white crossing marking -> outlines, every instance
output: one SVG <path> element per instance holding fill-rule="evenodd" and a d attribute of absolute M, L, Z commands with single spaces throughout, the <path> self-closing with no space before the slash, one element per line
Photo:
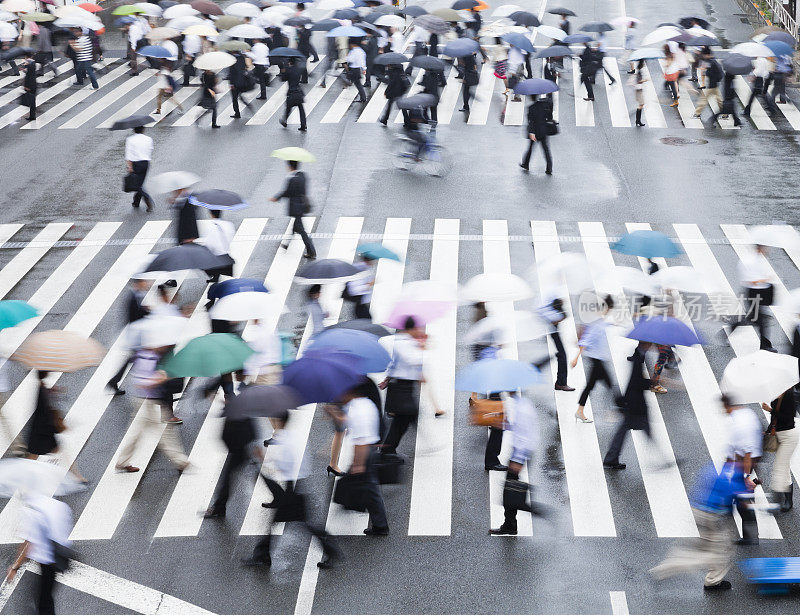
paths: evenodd
<path fill-rule="evenodd" d="M 202 117 L 207 113 L 210 118 L 211 111 L 199 105 L 199 98 L 197 104 L 186 110 L 180 118 L 172 124 L 172 126 L 181 127 L 194 125 Z M 223 100 L 228 94 L 230 87 L 228 82 L 219 84 L 216 99 L 218 119 L 219 124 L 221 104 Z"/>
<path fill-rule="evenodd" d="M 610 591 L 609 593 L 612 610 L 612 615 L 630 615 L 627 602 L 625 591 Z"/>
<path fill-rule="evenodd" d="M 385 108 L 388 101 L 385 96 L 386 84 L 381 82 L 375 89 L 363 111 L 357 120 L 357 123 L 373 123 L 379 120 Z"/>
<path fill-rule="evenodd" d="M 665 128 L 667 125 L 658 95 L 646 64 L 642 69 L 642 75 L 645 80 L 643 84 L 644 108 L 645 123 L 647 127 L 656 128 Z"/>
<path fill-rule="evenodd" d="M 775 126 L 766 113 L 759 100 L 755 98 L 751 106 L 750 113 L 750 118 L 758 130 L 776 130 Z M 737 95 L 743 107 L 747 105 L 752 91 L 749 85 L 741 75 L 736 75 L 734 82 L 734 87 Z"/>
<path fill-rule="evenodd" d="M 4 224 L 0 224 L 0 247 L 12 238 L 11 237 L 23 227 L 23 224 L 15 223 L 6 223 Z"/>
<path fill-rule="evenodd" d="M 338 123 L 343 117 L 348 110 L 358 94 L 358 91 L 354 84 L 349 86 L 344 87 L 334 102 L 320 121 L 320 123 Z"/>
<path fill-rule="evenodd" d="M 304 104 L 304 108 L 307 118 L 322 99 L 331 89 L 327 87 L 322 89 L 321 84 L 326 75 L 323 75 L 306 94 Z M 300 116 L 297 108 L 293 108 L 287 124 L 298 125 Z M 335 82 L 341 71 L 337 71 L 332 79 L 328 77 L 329 80 Z"/>
<path fill-rule="evenodd" d="M 576 126 L 594 126 L 595 122 L 592 102 L 585 100 L 587 93 L 581 81 L 580 71 L 578 62 L 573 61 L 571 62 L 573 73 L 573 87 L 575 110 L 575 116 Z"/>
<path fill-rule="evenodd" d="M 284 82 L 275 91 L 246 123 L 246 125 L 263 125 L 284 105 L 286 94 L 288 90 L 288 85 Z"/>
<path fill-rule="evenodd" d="M 142 107 L 151 101 L 155 101 L 159 90 L 159 86 L 158 81 L 138 96 L 118 110 L 107 119 L 98 125 L 97 128 L 109 128 L 117 121 L 128 117 L 132 115 Z M 177 80 L 181 78 L 182 72 L 177 70 L 172 72 L 172 77 Z M 146 112 L 150 116 L 154 112 Z M 159 76 L 156 80 L 160 80 Z"/>
<path fill-rule="evenodd" d="M 231 117 L 233 113 L 232 94 L 230 96 L 230 101 L 227 106 L 221 108 L 218 112 L 218 118 L 217 123 L 222 126 L 230 125 L 236 118 Z M 249 92 L 243 93 L 239 101 L 240 114 L 243 112 L 248 114 L 248 105 L 255 100 L 259 93 L 258 88 L 257 88 Z"/>
<path fill-rule="evenodd" d="M 522 126 L 525 118 L 525 104 L 524 99 L 521 98 L 517 101 L 514 100 L 513 92 L 510 92 L 506 98 L 504 121 L 504 125 L 515 126 Z"/>
<path fill-rule="evenodd" d="M 11 89 L 10 91 L 0 96 L 0 108 L 16 101 L 24 91 L 24 87 L 21 85 Z M 47 73 L 52 76 L 48 80 L 37 79 L 37 80 L 41 86 L 48 81 L 53 81 L 56 77 L 61 75 L 71 69 L 72 62 L 66 62 L 57 67 L 57 75 L 53 76 L 52 73 Z M 22 72 L 20 76 L 13 76 L 0 80 L 0 88 L 4 87 L 6 84 L 23 78 L 25 72 Z"/>
<path fill-rule="evenodd" d="M 494 91 L 497 81 L 493 74 L 493 70 L 489 62 L 484 62 L 481 69 L 479 82 L 475 89 L 467 124 L 472 125 L 486 125 Z"/>
<path fill-rule="evenodd" d="M 9 293 L 33 267 L 72 226 L 72 223 L 57 223 L 53 222 L 44 227 L 28 245 L 18 252 L 0 271 L 0 299 Z"/>
<path fill-rule="evenodd" d="M 452 68 L 447 79 L 446 84 L 443 90 L 437 107 L 438 123 L 444 125 L 450 124 L 455 108 L 458 102 L 461 90 L 461 82 L 456 79 L 456 70 Z"/>
<path fill-rule="evenodd" d="M 790 124 L 793 130 L 800 131 L 800 111 L 795 105 L 790 102 L 784 103 L 779 103 L 776 99 L 776 104 L 778 108 Z"/>
<path fill-rule="evenodd" d="M 103 111 L 126 94 L 152 77 L 154 73 L 153 69 L 148 69 L 137 76 L 131 77 L 126 81 L 92 104 L 68 121 L 61 125 L 58 129 L 73 129 L 81 126 L 95 116 Z"/>
<path fill-rule="evenodd" d="M 603 57 L 603 65 L 615 80 L 613 86 L 605 71 L 601 72 L 606 88 L 606 93 L 612 124 L 615 127 L 630 127 L 631 123 L 625 99 L 622 78 L 620 75 L 616 57 Z"/>
<path fill-rule="evenodd" d="M 704 127 L 702 121 L 698 118 L 694 118 L 695 107 L 685 87 L 682 91 L 679 87 L 678 95 L 679 94 L 677 109 L 685 127 L 692 129 L 703 129 Z M 665 64 L 664 60 L 658 60 L 663 71 Z"/>

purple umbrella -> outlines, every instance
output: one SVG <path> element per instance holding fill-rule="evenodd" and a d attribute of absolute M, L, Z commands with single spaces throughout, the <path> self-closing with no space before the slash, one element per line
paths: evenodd
<path fill-rule="evenodd" d="M 667 346 L 674 345 L 690 346 L 703 343 L 699 336 L 683 322 L 673 317 L 655 316 L 639 319 L 632 330 L 627 336 L 628 338 L 646 342 L 650 342 Z"/>
<path fill-rule="evenodd" d="M 332 357 L 318 352 L 312 352 L 305 355 L 287 366 L 283 373 L 283 383 L 296 391 L 304 404 L 333 402 L 340 398 L 342 394 L 361 383 L 365 376 L 359 368 L 360 359 L 355 356 L 343 357 L 341 352 Z"/>

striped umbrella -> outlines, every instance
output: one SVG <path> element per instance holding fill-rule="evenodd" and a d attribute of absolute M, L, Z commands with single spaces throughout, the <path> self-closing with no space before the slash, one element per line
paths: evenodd
<path fill-rule="evenodd" d="M 98 365 L 102 360 L 105 353 L 104 347 L 98 342 L 92 338 L 88 338 L 72 332 L 61 330 L 51 330 L 31 335 L 11 357 L 12 360 L 19 362 L 30 369 L 59 372 L 73 372 L 84 368 Z"/>

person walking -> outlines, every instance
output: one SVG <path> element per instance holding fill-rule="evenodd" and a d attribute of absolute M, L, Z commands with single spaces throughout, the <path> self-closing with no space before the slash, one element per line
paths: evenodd
<path fill-rule="evenodd" d="M 44 76 L 45 69 L 52 72 L 54 76 L 58 76 L 54 61 L 54 55 L 52 43 L 52 37 L 51 28 L 48 22 L 39 24 L 39 32 L 37 36 L 37 44 L 34 58 L 39 66 L 38 76 Z"/>
<path fill-rule="evenodd" d="M 562 14 L 558 26 L 561 30 L 565 32 L 566 35 L 569 35 L 571 30 L 571 25 L 566 14 Z"/>
<path fill-rule="evenodd" d="M 221 127 L 217 123 L 217 90 L 218 80 L 216 74 L 212 71 L 208 70 L 204 70 L 202 75 L 201 82 L 202 91 L 199 105 L 207 110 L 201 116 L 210 111 L 212 115 L 210 128 L 217 128 Z"/>
<path fill-rule="evenodd" d="M 780 104 L 787 104 L 788 100 L 786 96 L 786 80 L 793 72 L 791 56 L 781 55 L 775 56 L 775 65 L 774 70 L 771 76 L 773 87 L 771 97 Z"/>
<path fill-rule="evenodd" d="M 324 320 L 328 317 L 328 313 L 323 309 L 319 301 L 321 294 L 321 285 L 315 284 L 309 286 L 306 297 L 305 310 L 307 319 L 310 319 L 312 325 L 311 332 L 312 337 L 321 332 L 324 328 Z"/>
<path fill-rule="evenodd" d="M 741 126 L 741 121 L 736 113 L 735 106 L 736 93 L 734 83 L 736 76 L 726 72 L 723 79 L 722 94 L 723 100 L 719 111 L 712 116 L 712 123 L 718 123 L 718 116 L 732 116 L 735 128 Z"/>
<path fill-rule="evenodd" d="M 390 65 L 387 69 L 387 85 L 384 94 L 388 101 L 383 115 L 379 120 L 382 125 L 387 126 L 388 121 L 392 105 L 410 89 L 410 81 L 403 71 L 402 66 L 396 65 Z"/>
<path fill-rule="evenodd" d="M 632 71 L 628 71 L 634 73 L 630 81 L 634 88 L 635 98 L 637 105 L 635 120 L 635 125 L 638 127 L 644 127 L 645 125 L 642 121 L 642 114 L 645 104 L 644 91 L 644 83 L 649 80 L 644 76 L 645 62 L 644 60 L 639 60 L 636 64 L 636 69 Z"/>
<path fill-rule="evenodd" d="M 161 114 L 162 105 L 164 101 L 172 101 L 182 114 L 184 109 L 180 102 L 175 95 L 177 84 L 171 73 L 168 60 L 162 60 L 162 64 L 158 74 L 158 79 L 157 108 L 153 114 Z"/>
<path fill-rule="evenodd" d="M 736 404 L 729 396 L 723 394 L 721 401 L 727 418 L 729 439 L 726 461 L 734 464 L 744 478 L 744 487 L 735 493 L 736 510 L 740 513 L 742 538 L 736 542 L 741 545 L 758 545 L 758 528 L 753 503 L 753 492 L 757 484 L 751 477 L 757 462 L 762 456 L 763 426 L 751 407 Z"/>
<path fill-rule="evenodd" d="M 279 199 L 286 198 L 288 203 L 288 215 L 294 219 L 292 232 L 300 235 L 305 247 L 305 258 L 312 260 L 316 258 L 316 250 L 303 224 L 302 218 L 309 213 L 307 193 L 307 179 L 305 173 L 299 170 L 299 162 L 290 160 L 287 164 L 289 171 L 286 184 L 282 192 L 269 200 L 276 203 Z M 284 249 L 288 248 L 288 243 L 281 243 Z"/>
<path fill-rule="evenodd" d="M 752 105 L 756 97 L 760 97 L 764 103 L 766 112 L 770 117 L 774 117 L 779 111 L 774 100 L 768 93 L 768 83 L 770 76 L 774 69 L 773 58 L 757 57 L 753 61 L 752 82 L 753 84 L 750 97 L 744 108 L 743 115 L 749 118 Z"/>
<path fill-rule="evenodd" d="M 579 67 L 581 78 L 581 82 L 584 86 L 586 90 L 586 94 L 585 101 L 594 102 L 594 97 L 593 86 L 598 68 L 597 63 L 596 55 L 589 43 L 586 43 L 583 51 L 580 56 L 579 63 Z"/>
<path fill-rule="evenodd" d="M 552 175 L 552 158 L 549 146 L 548 124 L 552 119 L 547 102 L 544 98 L 534 97 L 534 101 L 529 105 L 527 115 L 527 125 L 528 147 L 519 166 L 525 171 L 529 172 L 529 165 L 534 145 L 538 142 L 541 146 L 545 157 L 546 165 L 545 174 Z"/>
<path fill-rule="evenodd" d="M 262 39 L 256 39 L 251 49 L 247 54 L 250 58 L 253 64 L 253 69 L 260 91 L 257 100 L 264 100 L 267 98 L 266 93 L 266 89 L 269 84 L 268 74 L 267 72 L 269 65 L 269 49 Z"/>
<path fill-rule="evenodd" d="M 338 50 L 336 40 L 334 37 L 326 37 L 326 53 L 324 57 L 324 63 L 322 71 L 322 79 L 320 83 L 320 87 L 325 88 L 326 86 L 326 79 L 329 73 L 333 70 L 338 54 Z"/>
<path fill-rule="evenodd" d="M 722 109 L 723 103 L 719 88 L 719 85 L 724 75 L 724 71 L 719 63 L 714 57 L 709 48 L 705 48 L 700 55 L 699 69 L 700 75 L 699 79 L 702 85 L 700 87 L 700 97 L 693 116 L 697 118 L 701 117 L 702 111 L 709 105 L 709 101 L 714 100 L 718 109 Z"/>
<path fill-rule="evenodd" d="M 363 47 L 365 52 L 366 58 L 365 86 L 368 90 L 372 88 L 372 78 L 374 74 L 375 60 L 379 56 L 378 40 L 374 32 L 368 30 L 367 36 L 363 43 Z M 377 77 L 376 80 L 380 81 Z"/>
<path fill-rule="evenodd" d="M 245 100 L 243 97 L 244 92 L 250 91 L 254 83 L 253 78 L 248 74 L 244 55 L 240 53 L 234 53 L 235 63 L 228 70 L 228 79 L 230 86 L 230 92 L 233 109 L 232 119 L 241 119 L 240 102 L 250 111 L 250 102 Z"/>
<path fill-rule="evenodd" d="M 126 299 L 125 315 L 126 319 L 126 324 L 129 328 L 130 350 L 126 359 L 116 374 L 106 384 L 114 396 L 124 395 L 125 391 L 120 389 L 119 385 L 126 372 L 127 367 L 133 362 L 139 345 L 137 336 L 130 326 L 139 321 L 148 315 L 149 310 L 143 303 L 149 289 L 150 281 L 134 278 L 131 282 Z"/>
<path fill-rule="evenodd" d="M 26 451 L 29 458 L 35 459 L 42 455 L 47 455 L 59 449 L 55 435 L 64 430 L 63 418 L 58 410 L 54 405 L 52 399 L 53 391 L 45 383 L 48 373 L 47 371 L 37 370 L 37 377 L 39 381 L 36 403 L 32 416 L 26 442 Z"/>
<path fill-rule="evenodd" d="M 364 50 L 356 41 L 351 39 L 350 44 L 350 50 L 347 55 L 346 59 L 347 65 L 347 76 L 351 83 L 355 85 L 358 92 L 359 98 L 357 102 L 366 104 L 367 100 L 366 95 L 362 82 L 362 77 L 366 72 L 367 67 L 366 60 L 366 54 Z"/>
<path fill-rule="evenodd" d="M 136 52 L 145 33 L 141 20 L 136 19 L 127 26 L 127 47 L 126 54 L 129 61 L 130 71 L 130 75 L 134 76 L 139 74 L 138 56 Z"/>
<path fill-rule="evenodd" d="M 793 508 L 793 484 L 791 470 L 791 460 L 796 449 L 800 438 L 800 433 L 795 425 L 795 417 L 797 409 L 794 389 L 790 388 L 770 404 L 762 403 L 762 409 L 771 414 L 770 423 L 766 433 L 776 437 L 778 445 L 773 462 L 771 476 L 771 491 L 776 495 L 782 512 L 787 512 Z"/>
<path fill-rule="evenodd" d="M 443 71 L 438 71 L 429 69 L 425 69 L 424 73 L 421 80 L 421 84 L 423 88 L 422 92 L 434 96 L 434 104 L 425 110 L 426 115 L 426 119 L 431 125 L 433 131 L 438 123 L 438 105 L 440 98 L 440 91 L 441 83 L 444 79 L 443 75 Z"/>
<path fill-rule="evenodd" d="M 229 256 L 231 245 L 237 228 L 231 221 L 221 219 L 221 210 L 211 209 L 209 211 L 211 219 L 205 228 L 205 232 L 198 242 L 203 244 L 214 254 L 218 256 Z M 233 277 L 233 260 L 231 257 L 231 263 L 218 268 L 206 270 L 206 272 L 209 277 L 208 282 L 212 284 L 218 282 L 221 275 Z"/>
<path fill-rule="evenodd" d="M 227 504 L 230 496 L 232 480 L 235 473 L 253 459 L 263 460 L 263 453 L 258 449 L 258 453 L 251 455 L 250 447 L 257 438 L 256 430 L 253 419 L 249 418 L 239 419 L 224 418 L 221 438 L 228 451 L 212 501 L 211 506 L 203 513 L 203 518 L 225 518 Z"/>
<path fill-rule="evenodd" d="M 460 110 L 460 112 L 466 113 L 468 118 L 470 111 L 470 100 L 472 96 L 472 91 L 473 87 L 477 86 L 479 82 L 479 75 L 476 62 L 476 56 L 474 53 L 470 55 L 458 59 L 463 76 L 462 96 L 463 106 Z"/>
<path fill-rule="evenodd" d="M 759 336 L 761 349 L 770 350 L 773 346 L 768 336 L 769 320 L 766 309 L 773 304 L 774 294 L 774 287 L 772 283 L 773 273 L 766 259 L 767 247 L 762 245 L 755 245 L 753 252 L 743 258 L 738 265 L 738 272 L 742 288 L 741 298 L 743 314 L 730 324 L 730 332 L 743 325 L 751 325 L 756 328 Z"/>
<path fill-rule="evenodd" d="M 307 130 L 307 126 L 306 115 L 304 107 L 304 93 L 301 86 L 302 76 L 302 69 L 298 66 L 295 58 L 289 58 L 287 65 L 283 72 L 283 78 L 287 84 L 287 89 L 284 115 L 283 119 L 278 121 L 283 127 L 287 127 L 288 119 L 293 108 L 297 107 L 300 119 L 300 124 L 299 131 L 304 132 Z"/>
<path fill-rule="evenodd" d="M 559 330 L 559 324 L 566 319 L 566 313 L 564 309 L 564 301 L 559 297 L 554 297 L 537 308 L 537 313 L 547 324 L 549 332 L 548 334 L 556 349 L 557 373 L 554 388 L 557 391 L 572 392 L 576 389 L 567 385 L 567 373 L 568 367 L 567 356 Z"/>
<path fill-rule="evenodd" d="M 624 48 L 624 56 L 626 62 L 631 54 L 636 48 L 635 40 L 636 32 L 636 21 L 628 21 L 626 25 L 623 48 Z M 632 62 L 628 62 L 629 66 L 628 70 L 628 74 L 634 74 L 636 71 L 636 65 Z"/>
<path fill-rule="evenodd" d="M 195 57 L 202 52 L 202 41 L 200 37 L 196 35 L 184 35 L 182 44 L 183 56 L 184 61 L 182 70 L 183 74 L 183 86 L 187 88 L 190 84 L 190 79 L 196 75 L 196 70 L 193 64 Z"/>
<path fill-rule="evenodd" d="M 665 66 L 664 71 L 665 85 L 670 91 L 673 102 L 670 105 L 670 107 L 677 107 L 679 98 L 678 83 L 680 76 L 680 69 L 678 60 L 675 53 L 671 50 L 670 46 L 665 44 L 663 48 L 665 57 Z"/>
<path fill-rule="evenodd" d="M 298 51 L 315 63 L 319 61 L 319 56 L 311 40 L 311 36 L 312 32 L 310 23 L 303 26 L 299 26 L 297 29 L 297 47 Z"/>
<path fill-rule="evenodd" d="M 24 105 L 28 107 L 29 113 L 25 120 L 32 121 L 36 119 L 36 97 L 38 89 L 37 74 L 37 63 L 33 58 L 31 53 L 26 53 L 22 66 L 25 72 L 25 76 L 23 82 L 23 88 L 24 92 L 21 100 Z"/>
<path fill-rule="evenodd" d="M 131 184 L 127 187 L 134 192 L 132 207 L 138 208 L 142 199 L 146 200 L 146 212 L 151 212 L 153 208 L 153 201 L 149 194 L 144 190 L 144 184 L 153 152 L 153 142 L 152 138 L 144 134 L 144 125 L 133 128 L 133 134 L 127 137 L 125 143 L 125 156 L 127 169 Z"/>
<path fill-rule="evenodd" d="M 82 34 L 78 28 L 75 29 L 77 38 L 71 40 L 69 44 L 75 54 L 75 70 L 77 85 L 83 86 L 85 78 L 88 74 L 92 86 L 95 90 L 99 88 L 92 63 L 93 57 L 93 50 L 91 40 L 88 35 Z"/>
<path fill-rule="evenodd" d="M 343 294 L 344 298 L 354 303 L 354 317 L 357 319 L 366 319 L 373 320 L 370 311 L 370 307 L 375 280 L 375 267 L 377 263 L 374 259 L 362 254 L 355 265 L 361 272 L 359 276 L 347 282 Z"/>

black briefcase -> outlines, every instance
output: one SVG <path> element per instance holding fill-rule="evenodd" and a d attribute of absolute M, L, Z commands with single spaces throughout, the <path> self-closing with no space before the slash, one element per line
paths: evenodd
<path fill-rule="evenodd" d="M 529 483 L 516 479 L 506 479 L 503 492 L 503 506 L 509 508 L 517 510 L 525 508 L 530 487 Z"/>
<path fill-rule="evenodd" d="M 306 511 L 305 498 L 302 494 L 291 491 L 286 491 L 280 500 L 273 520 L 276 522 L 284 522 L 305 521 L 306 517 Z"/>
<path fill-rule="evenodd" d="M 378 481 L 381 485 L 390 484 L 402 484 L 402 470 L 404 463 L 403 458 L 395 454 L 383 454 L 378 455 L 374 463 L 374 469 L 377 475 Z"/>
<path fill-rule="evenodd" d="M 366 512 L 364 492 L 364 483 L 363 478 L 359 475 L 354 475 L 346 474 L 338 479 L 333 495 L 333 502 L 342 506 L 346 509 L 361 512 Z"/>
<path fill-rule="evenodd" d="M 134 192 L 138 191 L 141 187 L 142 183 L 138 175 L 134 173 L 129 173 L 124 177 L 123 186 L 123 191 L 127 193 Z"/>

